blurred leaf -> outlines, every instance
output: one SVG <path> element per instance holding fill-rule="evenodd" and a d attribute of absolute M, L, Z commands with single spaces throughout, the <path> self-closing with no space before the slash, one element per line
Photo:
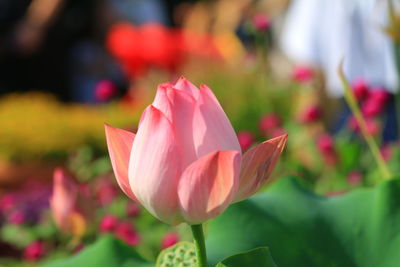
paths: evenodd
<path fill-rule="evenodd" d="M 164 250 L 159 254 L 156 264 L 156 267 L 169 266 L 179 266 L 196 267 L 196 257 L 194 244 L 189 242 L 180 242 Z"/>
<path fill-rule="evenodd" d="M 21 225 L 5 224 L 1 229 L 1 240 L 2 240 L 19 248 L 24 248 L 30 243 L 37 239 L 35 232 L 33 230 L 26 226 Z"/>
<path fill-rule="evenodd" d="M 138 254 L 134 248 L 111 236 L 105 236 L 97 241 L 97 242 L 88 247 L 78 254 L 68 258 L 56 261 L 43 265 L 45 267 L 70 267 L 87 266 L 106 267 L 117 266 L 126 267 L 130 266 L 141 267 L 149 267 L 154 265 L 146 261 Z"/>
<path fill-rule="evenodd" d="M 210 261 L 214 263 L 219 261 L 227 256 L 259 246 L 268 246 L 278 266 L 302 267 L 319 266 L 363 266 L 398 267 L 400 260 L 400 188 L 400 179 L 395 179 L 382 183 L 374 189 L 359 189 L 344 195 L 328 198 L 316 195 L 300 184 L 300 180 L 291 177 L 281 180 L 274 184 L 268 192 L 257 195 L 249 199 L 233 205 L 223 214 L 209 223 L 207 246 Z"/>
<path fill-rule="evenodd" d="M 254 266 L 255 267 L 277 267 L 273 260 L 267 247 L 260 247 L 262 248 L 257 248 L 249 251 L 237 254 L 229 257 L 217 264 L 216 267 L 240 267 L 245 266 L 250 267 Z"/>

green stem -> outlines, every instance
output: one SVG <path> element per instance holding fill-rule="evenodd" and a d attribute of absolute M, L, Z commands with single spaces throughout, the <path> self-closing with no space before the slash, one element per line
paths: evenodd
<path fill-rule="evenodd" d="M 365 139 L 382 174 L 384 179 L 389 179 L 392 177 L 392 173 L 390 171 L 379 150 L 378 146 L 373 137 L 367 130 L 366 122 L 357 103 L 356 99 L 353 92 L 350 88 L 349 84 L 345 77 L 343 70 L 343 60 L 339 66 L 338 72 L 344 89 L 344 95 L 346 100 L 348 104 L 360 127 L 361 132 Z"/>
<path fill-rule="evenodd" d="M 205 243 L 203 231 L 202 226 L 202 224 L 198 224 L 196 225 L 191 225 L 191 228 L 195 246 L 196 251 L 197 263 L 197 267 L 207 267 L 207 260 Z"/>

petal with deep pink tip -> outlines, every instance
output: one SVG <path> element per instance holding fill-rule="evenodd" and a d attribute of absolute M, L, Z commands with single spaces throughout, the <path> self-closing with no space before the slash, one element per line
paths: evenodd
<path fill-rule="evenodd" d="M 215 151 L 221 151 L 234 150 L 241 151 L 240 145 L 234 130 L 228 118 L 211 90 L 207 86 L 203 85 L 200 88 L 200 93 L 196 105 L 194 113 L 193 124 L 194 129 L 193 134 L 194 142 L 198 158 Z"/>
<path fill-rule="evenodd" d="M 243 156 L 242 164 L 239 181 L 239 188 L 234 201 L 237 202 L 247 198 L 254 194 L 266 183 L 276 164 L 285 146 L 287 138 L 287 135 L 284 135 L 268 140 L 248 150 Z"/>
<path fill-rule="evenodd" d="M 142 121 L 137 133 L 132 147 L 129 165 L 129 182 L 135 195 L 143 206 L 156 217 L 162 221 L 168 223 L 175 223 L 178 219 L 179 213 L 177 209 L 177 184 L 181 169 L 181 160 L 180 151 L 174 133 L 174 129 L 172 125 L 165 115 L 160 110 L 150 105 L 145 111 Z"/>
<path fill-rule="evenodd" d="M 135 137 L 135 134 L 121 129 L 115 128 L 105 124 L 105 130 L 108 149 L 112 165 L 116 179 L 119 185 L 122 190 L 127 196 L 133 200 L 137 201 L 137 199 L 132 191 L 129 183 L 128 174 L 128 168 L 132 145 Z"/>
<path fill-rule="evenodd" d="M 197 159 L 196 152 L 194 147 L 193 136 L 191 133 L 193 132 L 193 115 L 195 104 L 193 97 L 184 91 L 174 89 L 171 84 L 163 84 L 158 87 L 156 96 L 153 105 L 155 107 L 163 113 L 169 120 L 173 126 L 176 139 L 179 140 L 182 157 L 182 168 L 184 168 Z"/>
<path fill-rule="evenodd" d="M 174 88 L 184 91 L 188 93 L 196 99 L 198 98 L 199 93 L 199 89 L 188 80 L 186 78 L 182 77 L 180 77 L 176 83 L 175 82 Z"/>
<path fill-rule="evenodd" d="M 240 170 L 241 154 L 237 151 L 218 151 L 209 154 L 199 159 L 188 167 L 183 173 L 179 182 L 178 193 L 181 212 L 184 221 L 190 224 L 197 224 L 219 215 L 229 206 L 238 188 L 238 177 Z"/>

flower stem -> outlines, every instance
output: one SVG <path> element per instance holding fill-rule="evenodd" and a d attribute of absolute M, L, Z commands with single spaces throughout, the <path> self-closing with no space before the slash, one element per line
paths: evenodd
<path fill-rule="evenodd" d="M 365 139 L 368 145 L 384 179 L 391 179 L 392 175 L 379 150 L 378 146 L 376 142 L 372 136 L 367 130 L 366 122 L 357 103 L 356 99 L 352 91 L 348 82 L 345 77 L 343 70 L 343 60 L 339 66 L 338 71 L 344 90 L 344 95 L 346 100 L 348 104 L 360 127 L 361 132 Z"/>
<path fill-rule="evenodd" d="M 191 228 L 195 246 L 196 251 L 197 263 L 197 267 L 207 267 L 207 260 L 205 243 L 203 231 L 202 224 L 199 224 L 195 225 L 191 225 Z"/>

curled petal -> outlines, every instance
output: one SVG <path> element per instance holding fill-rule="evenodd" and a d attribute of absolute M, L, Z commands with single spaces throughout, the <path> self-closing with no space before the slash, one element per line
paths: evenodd
<path fill-rule="evenodd" d="M 180 77 L 176 83 L 175 82 L 174 88 L 184 91 L 189 94 L 196 99 L 198 98 L 199 93 L 199 89 L 188 80 L 186 78 L 182 77 Z"/>
<path fill-rule="evenodd" d="M 120 187 L 125 194 L 130 198 L 137 201 L 137 199 L 132 191 L 129 183 L 128 174 L 128 169 L 131 150 L 132 146 L 135 136 L 135 134 L 121 129 L 115 128 L 105 124 L 105 130 L 107 142 L 108 149 L 112 165 L 116 179 Z"/>
<path fill-rule="evenodd" d="M 287 138 L 287 135 L 283 135 L 278 137 L 268 140 L 248 150 L 243 156 L 242 166 L 239 179 L 240 183 L 238 191 L 235 197 L 235 202 L 245 199 L 256 193 L 265 183 L 272 172 L 285 146 Z"/>
<path fill-rule="evenodd" d="M 237 137 L 231 124 L 216 98 L 210 89 L 206 86 L 202 84 L 201 88 L 194 112 L 193 125 L 194 144 L 196 149 L 197 157 L 199 158 L 212 152 L 234 150 L 241 151 L 241 149 Z"/>
<path fill-rule="evenodd" d="M 181 159 L 173 128 L 170 122 L 162 112 L 153 106 L 149 106 L 146 110 L 133 144 L 129 165 L 129 182 L 134 194 L 145 208 L 156 217 L 167 223 L 176 223 L 178 214 L 177 209 L 177 183 L 181 169 Z"/>
<path fill-rule="evenodd" d="M 229 206 L 238 188 L 238 177 L 240 169 L 240 164 L 241 156 L 239 151 L 218 151 L 209 154 L 199 159 L 188 167 L 183 173 L 179 182 L 178 193 L 181 211 L 183 219 L 190 224 L 197 224 L 219 215 Z"/>

